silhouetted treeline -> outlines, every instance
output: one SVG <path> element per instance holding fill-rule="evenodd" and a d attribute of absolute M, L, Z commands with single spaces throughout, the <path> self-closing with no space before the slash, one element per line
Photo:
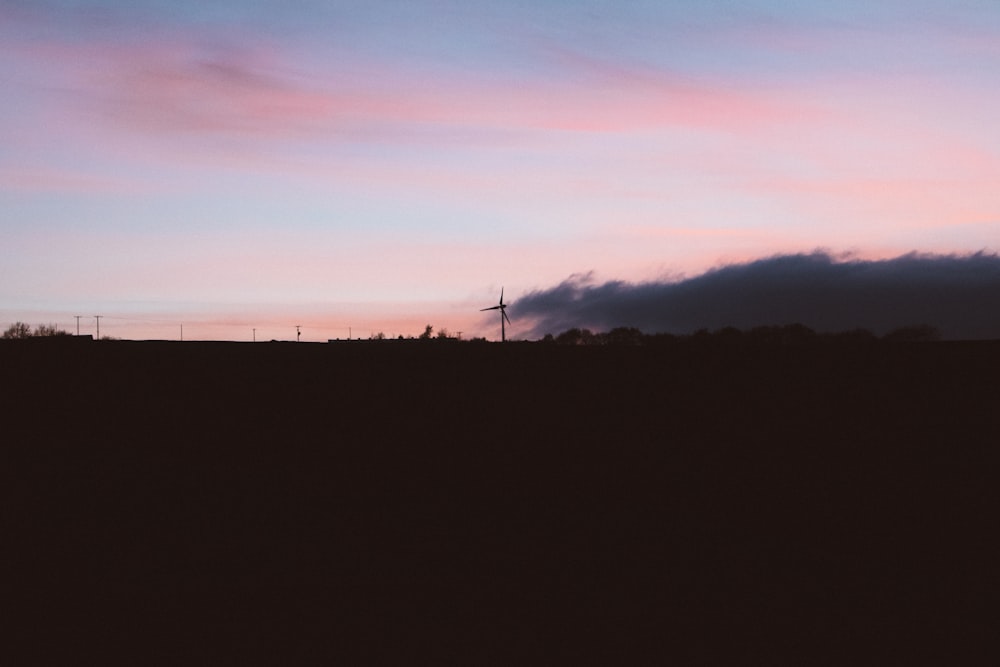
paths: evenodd
<path fill-rule="evenodd" d="M 659 346 L 683 343 L 745 345 L 794 345 L 820 343 L 872 343 L 880 341 L 895 342 L 929 342 L 942 340 L 940 329 L 924 324 L 896 328 L 880 337 L 868 329 L 860 328 L 838 332 L 817 332 L 801 323 L 777 326 L 761 326 L 743 330 L 731 326 L 715 330 L 700 329 L 690 334 L 657 333 L 647 334 L 634 327 L 618 327 L 606 332 L 594 332 L 586 328 L 572 328 L 556 335 L 546 334 L 538 343 L 580 346 Z M 41 325 L 33 331 L 25 324 L 18 322 L 7 329 L 2 335 L 2 339 L 76 338 L 52 325 Z M 464 339 L 451 335 L 445 328 L 435 332 L 431 325 L 427 325 L 424 332 L 416 338 L 399 336 L 398 340 L 475 343 L 486 343 L 487 339 L 479 337 Z M 381 333 L 371 335 L 370 341 L 393 341 Z"/>
<path fill-rule="evenodd" d="M 686 342 L 724 344 L 740 344 L 793 345 L 819 343 L 870 343 L 878 341 L 905 342 L 926 342 L 941 340 L 941 333 L 936 327 L 921 324 L 894 329 L 880 338 L 869 330 L 863 328 L 831 333 L 819 333 L 801 323 L 778 326 L 761 326 L 743 330 L 733 327 L 726 327 L 713 331 L 702 329 L 687 335 L 678 335 L 666 333 L 647 334 L 634 327 L 619 327 L 606 332 L 593 332 L 585 328 L 571 328 L 555 336 L 548 334 L 542 339 L 543 343 L 569 345 L 655 346 Z"/>
<path fill-rule="evenodd" d="M 34 330 L 26 323 L 18 321 L 10 325 L 2 334 L 2 339 L 23 339 L 35 337 L 42 337 L 65 336 L 69 335 L 67 331 L 60 329 L 56 324 L 40 325 L 36 326 Z"/>

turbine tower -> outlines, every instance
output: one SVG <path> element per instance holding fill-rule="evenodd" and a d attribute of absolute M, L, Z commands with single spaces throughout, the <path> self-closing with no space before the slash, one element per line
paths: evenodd
<path fill-rule="evenodd" d="M 482 309 L 480 312 L 492 310 L 499 310 L 501 315 L 501 322 L 502 342 L 505 342 L 505 323 L 511 323 L 505 311 L 508 304 L 504 304 L 503 299 L 503 286 L 501 290 L 499 305 Z"/>

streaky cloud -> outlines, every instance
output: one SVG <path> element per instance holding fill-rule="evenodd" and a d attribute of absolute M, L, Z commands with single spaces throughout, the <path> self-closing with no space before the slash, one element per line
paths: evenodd
<path fill-rule="evenodd" d="M 864 328 L 880 335 L 899 327 L 923 324 L 937 327 L 945 339 L 1000 339 L 1000 255 L 983 251 L 968 255 L 941 255 L 912 253 L 886 260 L 841 260 L 824 251 L 810 253 L 783 255 L 717 268 L 695 277 L 674 282 L 629 283 L 622 281 L 595 283 L 592 273 L 575 274 L 553 288 L 535 291 L 516 300 L 511 307 L 512 316 L 533 322 L 530 337 L 559 332 L 575 327 L 605 330 L 623 326 L 635 327 L 647 332 L 689 333 L 699 329 L 738 328 L 799 323 L 824 333 Z"/>

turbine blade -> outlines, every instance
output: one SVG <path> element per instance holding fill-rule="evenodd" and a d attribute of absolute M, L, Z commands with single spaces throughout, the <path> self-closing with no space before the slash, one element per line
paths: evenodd
<path fill-rule="evenodd" d="M 480 310 L 480 312 L 500 309 L 500 306 L 496 306 L 492 307 L 486 308 Z"/>
<path fill-rule="evenodd" d="M 504 289 L 502 286 L 501 291 L 500 300 L 499 302 L 502 307 L 503 304 L 503 297 Z"/>
<path fill-rule="evenodd" d="M 507 323 L 511 323 L 509 316 L 506 313 L 505 309 L 501 309 L 501 312 L 504 319 L 506 319 Z"/>

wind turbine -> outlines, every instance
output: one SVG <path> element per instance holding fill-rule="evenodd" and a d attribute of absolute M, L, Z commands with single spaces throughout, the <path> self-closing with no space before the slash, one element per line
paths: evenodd
<path fill-rule="evenodd" d="M 501 290 L 499 305 L 487 308 L 481 309 L 480 312 L 492 310 L 499 310 L 501 315 L 501 320 L 502 342 L 505 342 L 505 323 L 511 323 L 505 311 L 508 304 L 504 304 L 503 299 L 503 286 Z"/>

